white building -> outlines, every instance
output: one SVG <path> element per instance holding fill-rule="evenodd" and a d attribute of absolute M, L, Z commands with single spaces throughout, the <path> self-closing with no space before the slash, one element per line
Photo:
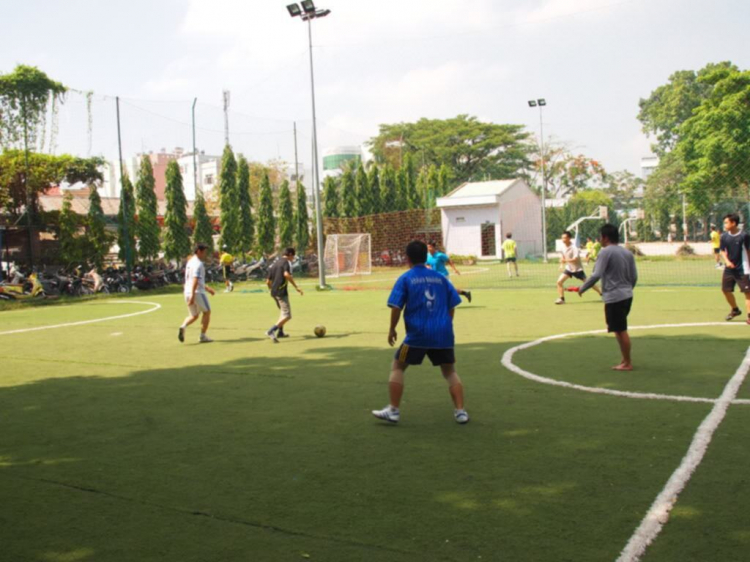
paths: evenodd
<path fill-rule="evenodd" d="M 177 162 L 183 177 L 183 185 L 186 198 L 189 202 L 195 200 L 197 194 L 195 182 L 195 177 L 197 174 L 198 184 L 205 194 L 209 193 L 218 183 L 221 157 L 208 155 L 203 152 L 199 152 L 195 157 L 195 162 L 192 153 L 185 154 L 178 158 Z M 197 169 L 194 171 L 194 162 Z"/>
<path fill-rule="evenodd" d="M 652 174 L 659 164 L 659 158 L 656 156 L 650 156 L 641 158 L 641 176 L 644 181 Z"/>
<path fill-rule="evenodd" d="M 521 179 L 507 180 L 465 183 L 446 196 L 437 200 L 437 205 L 441 210 L 444 247 L 449 254 L 478 256 L 478 258 L 495 259 L 502 257 L 502 242 L 510 232 L 518 247 L 518 257 L 522 259 L 530 255 L 542 255 L 541 202 L 535 192 Z"/>

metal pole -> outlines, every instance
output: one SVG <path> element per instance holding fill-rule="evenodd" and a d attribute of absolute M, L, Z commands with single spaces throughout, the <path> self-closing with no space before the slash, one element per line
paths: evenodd
<path fill-rule="evenodd" d="M 225 141 L 225 146 L 229 146 L 229 123 L 228 112 L 230 101 L 230 92 L 227 90 L 223 90 L 223 103 L 224 115 Z"/>
<path fill-rule="evenodd" d="M 308 19 L 308 32 L 311 82 L 312 113 L 313 119 L 313 142 L 314 164 L 313 168 L 314 174 L 314 189 L 315 199 L 316 221 L 317 241 L 319 273 L 319 280 L 320 288 L 326 288 L 323 240 L 323 229 L 319 187 L 319 176 L 318 155 L 316 114 L 313 59 L 311 19 Z"/>
<path fill-rule="evenodd" d="M 28 250 L 27 255 L 29 262 L 29 266 L 33 269 L 34 261 L 33 250 L 32 217 L 33 209 L 31 192 L 29 187 L 28 178 L 30 169 L 29 160 L 28 137 L 28 122 L 26 108 L 26 99 L 24 95 L 22 99 L 22 112 L 24 124 L 24 156 L 25 162 L 24 181 L 24 185 L 26 196 L 27 235 L 28 241 Z"/>
<path fill-rule="evenodd" d="M 546 214 L 546 170 L 544 148 L 543 119 L 543 114 L 542 107 L 540 104 L 540 144 L 542 172 L 542 227 L 543 249 L 543 263 L 548 263 L 547 248 Z"/>
<path fill-rule="evenodd" d="M 299 178 L 298 163 L 297 140 L 297 135 L 296 120 L 293 125 L 294 125 L 294 141 L 295 163 L 295 180 L 296 188 L 299 189 L 300 182 Z"/>
<path fill-rule="evenodd" d="M 123 226 L 122 224 L 125 247 L 126 264 L 127 284 L 129 292 L 132 288 L 131 267 L 131 250 L 129 241 L 128 226 L 128 210 L 127 206 L 128 202 L 124 192 L 124 169 L 122 153 L 121 131 L 120 120 L 120 105 L 119 96 L 116 99 L 117 124 L 118 146 L 121 182 L 120 204 L 122 207 Z"/>
<path fill-rule="evenodd" d="M 196 137 L 195 114 L 195 109 L 197 101 L 195 97 L 192 106 L 192 129 L 193 151 L 193 168 L 194 184 L 195 194 L 196 198 L 200 192 L 202 196 L 202 189 L 200 189 L 198 185 L 198 181 L 196 155 Z"/>

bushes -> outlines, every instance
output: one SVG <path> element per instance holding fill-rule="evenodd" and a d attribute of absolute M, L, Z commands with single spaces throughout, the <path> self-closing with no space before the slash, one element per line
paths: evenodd
<path fill-rule="evenodd" d="M 686 243 L 683 243 L 678 249 L 675 254 L 675 255 L 680 257 L 695 256 L 695 251 L 693 247 Z"/>

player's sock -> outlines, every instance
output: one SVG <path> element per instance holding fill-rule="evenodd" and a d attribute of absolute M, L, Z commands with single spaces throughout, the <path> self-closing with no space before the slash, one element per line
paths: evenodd
<path fill-rule="evenodd" d="M 274 325 L 268 330 L 268 334 L 271 334 L 276 332 L 280 328 L 276 325 Z"/>

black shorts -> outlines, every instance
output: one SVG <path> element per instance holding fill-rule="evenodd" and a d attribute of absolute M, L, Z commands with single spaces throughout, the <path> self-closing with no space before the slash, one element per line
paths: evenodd
<path fill-rule="evenodd" d="M 578 279 L 584 282 L 587 278 L 585 272 L 582 270 L 575 272 L 570 271 L 566 269 L 563 274 L 569 277 L 573 277 Z"/>
<path fill-rule="evenodd" d="M 742 293 L 746 293 L 750 292 L 750 276 L 746 275 L 742 275 L 725 266 L 722 279 L 722 291 L 727 292 L 734 292 L 735 285 L 738 285 Z"/>
<path fill-rule="evenodd" d="M 454 348 L 433 349 L 413 347 L 402 343 L 395 355 L 395 359 L 400 362 L 409 365 L 422 365 L 425 355 L 429 358 L 433 366 L 438 366 L 446 364 L 456 364 Z"/>
<path fill-rule="evenodd" d="M 720 248 L 714 248 L 713 250 L 714 254 L 720 254 Z"/>
<path fill-rule="evenodd" d="M 231 272 L 231 266 L 229 265 L 224 265 L 222 269 L 223 269 L 223 276 L 224 280 L 228 280 L 230 276 Z"/>
<path fill-rule="evenodd" d="M 633 299 L 631 298 L 612 303 L 605 303 L 605 316 L 608 332 L 624 332 L 628 330 L 627 318 L 631 309 Z"/>
<path fill-rule="evenodd" d="M 515 263 L 517 260 L 517 258 L 515 257 L 509 257 L 505 259 L 506 263 L 511 262 Z"/>

